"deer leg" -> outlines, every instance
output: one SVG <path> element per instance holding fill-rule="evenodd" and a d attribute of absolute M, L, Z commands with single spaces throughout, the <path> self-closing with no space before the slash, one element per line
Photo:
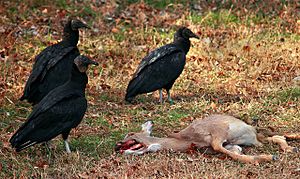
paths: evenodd
<path fill-rule="evenodd" d="M 147 152 L 156 152 L 160 150 L 161 148 L 161 144 L 155 143 L 154 144 L 150 144 L 147 148 L 147 150 L 146 148 Z"/>
<path fill-rule="evenodd" d="M 285 139 L 295 140 L 299 140 L 300 138 L 300 133 L 296 133 L 294 134 L 287 134 L 283 135 L 287 138 Z"/>
<path fill-rule="evenodd" d="M 143 150 L 139 149 L 140 150 L 135 150 L 127 149 L 129 150 L 125 150 L 124 153 L 126 155 L 131 155 L 129 154 L 137 155 L 141 155 L 145 153 L 145 152 L 144 148 Z"/>
<path fill-rule="evenodd" d="M 222 142 L 218 140 L 213 140 L 211 144 L 213 149 L 216 151 L 223 153 L 229 156 L 235 160 L 242 161 L 240 162 L 247 163 L 251 163 L 258 164 L 265 161 L 270 161 L 275 160 L 278 158 L 273 155 L 260 155 L 254 156 L 246 155 L 242 155 L 232 151 L 228 150 L 222 146 Z"/>
<path fill-rule="evenodd" d="M 274 143 L 279 145 L 282 150 L 286 152 L 298 152 L 298 148 L 289 146 L 286 141 L 286 138 L 283 136 L 275 135 L 271 137 L 267 137 L 267 141 Z"/>
<path fill-rule="evenodd" d="M 162 89 L 159 89 L 159 102 L 162 103 L 163 101 L 163 94 Z"/>
<path fill-rule="evenodd" d="M 237 154 L 240 154 L 241 156 L 242 152 L 242 148 L 240 146 L 236 145 L 229 144 L 223 147 L 228 150 Z"/>
<path fill-rule="evenodd" d="M 148 148 L 144 148 L 143 146 L 143 148 L 136 150 L 129 149 L 124 151 L 124 154 L 128 155 L 132 154 L 133 155 L 141 155 L 145 153 L 146 153 Z"/>

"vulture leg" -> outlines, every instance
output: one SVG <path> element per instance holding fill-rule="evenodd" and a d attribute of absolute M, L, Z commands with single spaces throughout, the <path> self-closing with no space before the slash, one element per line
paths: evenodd
<path fill-rule="evenodd" d="M 47 149 L 48 151 L 49 149 L 49 152 L 52 147 L 50 139 L 49 141 L 44 142 L 44 144 Z"/>
<path fill-rule="evenodd" d="M 159 102 L 162 103 L 163 101 L 163 96 L 162 89 L 159 89 Z"/>
<path fill-rule="evenodd" d="M 63 138 L 66 150 L 67 153 L 71 153 L 70 147 L 68 141 L 68 136 L 70 132 L 70 131 L 70 130 L 63 133 L 62 134 L 62 138 Z"/>
<path fill-rule="evenodd" d="M 168 97 L 167 98 L 170 104 L 173 105 L 174 103 L 172 99 L 170 94 L 170 90 L 167 90 L 167 95 Z"/>
<path fill-rule="evenodd" d="M 70 147 L 67 139 L 65 140 L 64 141 L 64 142 L 66 150 L 67 153 L 71 153 Z"/>

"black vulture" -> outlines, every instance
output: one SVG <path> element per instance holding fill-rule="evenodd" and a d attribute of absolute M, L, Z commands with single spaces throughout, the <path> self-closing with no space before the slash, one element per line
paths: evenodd
<path fill-rule="evenodd" d="M 89 59 L 89 58 L 80 55 L 75 58 L 72 68 L 70 79 L 64 84 L 52 90 L 36 105 L 34 107 L 26 122 L 17 130 L 10 140 L 11 145 L 18 152 L 26 148 L 39 143 L 48 141 L 60 134 L 62 134 L 65 144 L 66 150 L 69 154 L 70 150 L 67 140 L 68 136 L 72 128 L 75 128 L 81 121 L 87 108 L 87 101 L 85 97 L 85 90 L 88 79 L 86 72 L 87 69 L 90 64 L 98 65 L 98 63 Z"/>
<path fill-rule="evenodd" d="M 23 94 L 20 100 L 26 100 L 33 105 L 37 104 L 45 96 L 53 89 L 63 84 L 70 78 L 72 67 L 73 60 L 80 54 L 77 45 L 79 38 L 79 28 L 89 28 L 88 26 L 79 20 L 75 19 L 71 19 L 64 25 L 63 37 L 62 41 L 56 44 L 50 46 L 45 49 L 39 54 L 35 58 L 35 62 L 31 73 L 26 83 Z"/>
<path fill-rule="evenodd" d="M 173 102 L 170 95 L 170 91 L 175 81 L 179 76 L 182 72 L 186 61 L 186 55 L 190 48 L 191 43 L 189 39 L 192 38 L 200 38 L 191 31 L 191 30 L 185 27 L 180 27 L 174 35 L 174 40 L 172 43 L 168 44 L 156 49 L 146 56 L 142 60 L 128 85 L 125 98 L 126 101 L 131 102 L 136 95 L 151 92 L 156 90 L 160 90 L 160 102 L 162 102 L 162 89 L 166 89 L 168 96 L 168 101 L 172 104 Z"/>

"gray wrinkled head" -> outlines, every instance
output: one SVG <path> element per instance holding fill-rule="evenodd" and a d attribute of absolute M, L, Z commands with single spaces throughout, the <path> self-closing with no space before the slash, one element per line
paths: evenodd
<path fill-rule="evenodd" d="M 189 29 L 186 27 L 182 27 L 178 29 L 174 35 L 174 40 L 181 38 L 187 39 L 191 38 L 195 38 L 199 39 L 200 38 Z"/>
<path fill-rule="evenodd" d="M 82 28 L 89 28 L 86 24 L 79 20 L 75 19 L 69 19 L 67 23 L 64 26 L 63 35 L 63 39 L 68 39 L 73 45 L 77 45 L 79 38 L 79 29 Z"/>
<path fill-rule="evenodd" d="M 88 57 L 83 55 L 81 55 L 77 56 L 74 60 L 74 64 L 75 63 L 79 71 L 83 73 L 87 71 L 88 67 L 88 66 L 92 64 L 97 66 L 98 64 L 98 63 L 94 61 L 89 59 Z"/>
<path fill-rule="evenodd" d="M 73 19 L 71 20 L 70 21 L 72 31 L 73 30 L 77 30 L 81 28 L 89 28 L 88 25 L 77 19 Z"/>

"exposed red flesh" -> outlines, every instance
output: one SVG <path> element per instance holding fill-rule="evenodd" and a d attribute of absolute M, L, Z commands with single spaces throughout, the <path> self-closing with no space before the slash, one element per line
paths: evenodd
<path fill-rule="evenodd" d="M 129 140 L 123 143 L 118 143 L 117 145 L 121 146 L 119 147 L 119 151 L 120 153 L 124 153 L 124 151 L 129 150 L 137 150 L 143 148 L 144 146 L 143 144 L 136 141 L 137 140 L 131 139 L 133 140 Z"/>
<path fill-rule="evenodd" d="M 129 140 L 124 143 L 122 145 L 120 149 L 121 150 L 126 150 L 130 148 L 132 146 L 138 143 L 136 142 L 138 141 L 133 140 Z"/>
<path fill-rule="evenodd" d="M 137 150 L 143 147 L 144 146 L 140 143 L 138 143 L 134 145 L 129 148 L 131 150 Z"/>

